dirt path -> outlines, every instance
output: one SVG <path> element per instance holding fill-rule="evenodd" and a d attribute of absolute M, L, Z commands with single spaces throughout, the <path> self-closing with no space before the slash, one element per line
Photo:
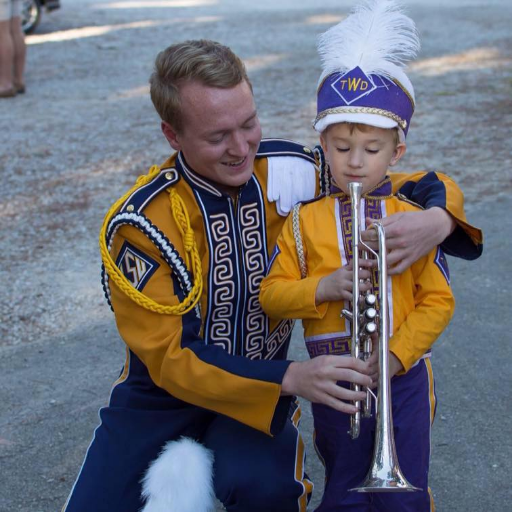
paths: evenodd
<path fill-rule="evenodd" d="M 63 8 L 44 16 L 38 33 L 28 38 L 27 95 L 0 101 L 0 167 L 3 179 L 0 201 L 2 251 L 0 313 L 1 403 L 5 405 L 0 414 L 0 510 L 55 511 L 70 487 L 96 422 L 95 411 L 105 401 L 123 356 L 100 286 L 97 235 L 103 216 L 112 201 L 127 189 L 151 164 L 163 162 L 169 151 L 147 93 L 147 81 L 157 52 L 177 40 L 204 37 L 227 43 L 246 61 L 253 84 L 265 135 L 294 138 L 312 145 L 317 138 L 309 125 L 314 115 L 314 96 L 319 70 L 314 38 L 346 13 L 353 2 L 318 1 L 155 0 L 63 0 Z M 507 202 L 512 190 L 512 36 L 510 25 L 512 6 L 507 0 L 480 2 L 474 0 L 437 2 L 419 1 L 404 2 L 419 26 L 422 42 L 421 59 L 410 69 L 418 104 L 408 140 L 409 148 L 401 169 L 442 169 L 457 180 L 469 201 L 468 213 L 486 217 L 486 224 L 492 226 L 501 200 Z M 480 275 L 479 288 L 489 281 L 499 289 L 501 278 Z M 22 484 L 27 476 L 34 485 Z M 11 470 L 15 460 L 20 470 Z"/>
<path fill-rule="evenodd" d="M 301 2 L 301 7 L 290 8 L 292 2 L 259 2 L 255 9 L 250 2 L 178 1 L 121 2 L 64 0 L 62 9 L 44 17 L 39 34 L 29 37 L 28 94 L 0 103 L 0 167 L 4 176 L 0 206 L 4 264 L 0 272 L 3 288 L 0 310 L 2 317 L 0 346 L 10 346 L 60 334 L 91 321 L 110 318 L 97 283 L 99 261 L 96 240 L 102 217 L 111 202 L 131 185 L 137 175 L 146 172 L 151 164 L 163 161 L 169 151 L 147 94 L 147 82 L 156 53 L 168 43 L 191 37 L 209 37 L 229 44 L 248 62 L 265 134 L 294 138 L 312 144 L 317 139 L 309 124 L 314 115 L 313 98 L 320 67 L 315 52 L 315 36 L 344 14 L 335 1 L 323 2 L 323 9 L 313 8 L 314 2 Z M 410 134 L 408 151 L 402 169 L 443 169 L 460 183 L 471 205 L 512 189 L 511 141 L 509 136 L 512 125 L 512 38 L 503 11 L 506 1 L 496 8 L 463 8 L 447 2 L 435 9 L 414 2 L 409 10 L 418 22 L 423 42 L 422 58 L 412 67 L 418 105 Z"/>

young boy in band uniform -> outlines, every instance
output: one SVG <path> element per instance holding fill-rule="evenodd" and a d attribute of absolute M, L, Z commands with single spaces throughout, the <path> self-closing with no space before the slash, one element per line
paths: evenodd
<path fill-rule="evenodd" d="M 399 212 L 415 211 L 418 207 L 400 197 L 393 196 L 388 171 L 404 155 L 406 148 L 405 138 L 414 108 L 414 90 L 402 68 L 403 56 L 414 56 L 419 46 L 414 25 L 392 1 L 372 3 L 358 9 L 348 18 L 322 36 L 319 46 L 324 68 L 318 91 L 318 113 L 315 123 L 332 177 L 331 194 L 298 206 L 288 219 L 278 240 L 267 276 L 262 282 L 260 296 L 262 307 L 272 319 L 299 318 L 303 320 L 305 342 L 311 358 L 324 354 L 350 355 L 351 324 L 339 314 L 352 301 L 352 237 L 353 231 L 348 183 L 362 182 L 361 220 L 369 225 L 374 220 Z M 454 306 L 446 260 L 440 248 L 436 248 L 404 272 L 389 278 L 390 368 L 395 441 L 400 465 L 407 480 L 422 491 L 399 493 L 360 493 L 350 490 L 363 482 L 371 464 L 374 443 L 375 417 L 361 419 L 361 434 L 356 440 L 349 437 L 350 416 L 335 411 L 327 405 L 313 403 L 316 448 L 325 466 L 326 478 L 325 494 L 317 512 L 346 510 L 369 511 L 418 512 L 432 510 L 433 504 L 428 482 L 430 447 L 430 430 L 435 410 L 434 384 L 430 359 L 431 347 L 452 318 Z M 362 293 L 372 287 L 379 296 L 377 273 L 363 260 L 359 278 L 372 281 L 361 283 Z M 393 41 L 382 37 L 387 31 Z M 372 358 L 376 365 L 375 350 Z"/>

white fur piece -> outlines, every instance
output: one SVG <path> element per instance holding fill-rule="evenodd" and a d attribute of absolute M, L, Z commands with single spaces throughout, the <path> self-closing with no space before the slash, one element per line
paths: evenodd
<path fill-rule="evenodd" d="M 142 496 L 147 501 L 141 512 L 210 512 L 214 510 L 215 496 L 213 488 L 213 453 L 202 445 L 189 438 L 183 438 L 178 441 L 174 441 L 167 443 L 159 456 L 150 466 L 143 480 Z"/>
<path fill-rule="evenodd" d="M 276 202 L 277 211 L 282 216 L 287 216 L 293 207 L 297 202 L 312 199 L 315 195 L 315 189 L 317 180 L 315 167 L 313 163 L 299 157 L 288 156 L 268 157 L 268 172 L 267 195 L 268 200 L 272 202 Z"/>
<path fill-rule="evenodd" d="M 411 84 L 403 70 L 407 62 L 415 58 L 420 48 L 419 38 L 414 21 L 403 13 L 398 3 L 393 0 L 369 0 L 358 7 L 344 20 L 330 29 L 319 37 L 318 51 L 321 58 L 323 71 L 320 80 L 333 73 L 348 71 L 358 66 L 367 74 L 375 74 L 387 77 L 391 79 L 396 78 L 407 88 Z"/>

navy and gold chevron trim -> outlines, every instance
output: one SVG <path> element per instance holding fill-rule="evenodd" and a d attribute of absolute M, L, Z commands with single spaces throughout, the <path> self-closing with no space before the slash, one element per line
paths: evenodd
<path fill-rule="evenodd" d="M 128 198 L 120 209 L 119 213 L 142 212 L 149 202 L 159 193 L 175 183 L 181 178 L 175 168 L 169 168 L 167 169 L 163 169 L 157 177 L 147 184 L 139 188 Z"/>
<path fill-rule="evenodd" d="M 168 238 L 144 215 L 131 212 L 121 212 L 114 217 L 110 221 L 106 237 L 107 245 L 110 251 L 114 237 L 118 229 L 124 225 L 130 225 L 141 231 L 156 247 L 175 275 L 182 290 L 186 293 L 190 293 L 192 286 L 192 277 L 182 258 Z M 109 285 L 109 278 L 104 265 L 102 265 L 101 276 L 102 287 L 109 306 L 113 310 Z M 196 306 L 196 313 L 199 317 L 199 310 Z"/>
<path fill-rule="evenodd" d="M 296 156 L 307 160 L 315 164 L 315 157 L 312 149 L 299 143 L 285 139 L 271 138 L 273 139 L 262 139 L 262 140 L 258 149 L 256 157 L 259 158 L 281 156 Z"/>

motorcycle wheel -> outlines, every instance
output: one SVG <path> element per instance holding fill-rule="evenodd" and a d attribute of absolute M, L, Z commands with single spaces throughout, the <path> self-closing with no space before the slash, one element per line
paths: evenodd
<path fill-rule="evenodd" d="M 25 34 L 30 34 L 34 32 L 40 21 L 41 15 L 41 9 L 42 11 L 40 0 L 23 0 L 22 5 L 22 12 L 21 16 L 22 20 L 22 28 Z"/>

